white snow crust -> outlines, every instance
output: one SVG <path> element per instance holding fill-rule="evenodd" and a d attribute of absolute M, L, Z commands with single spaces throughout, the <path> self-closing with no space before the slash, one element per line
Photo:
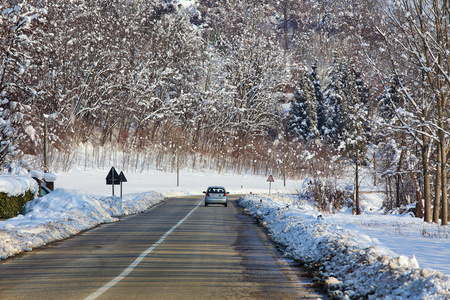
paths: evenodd
<path fill-rule="evenodd" d="M 103 223 L 117 222 L 120 216 L 139 213 L 160 202 L 165 198 L 162 194 L 154 192 L 143 193 L 122 199 L 116 196 L 96 197 L 90 196 L 82 192 L 60 188 L 51 193 L 27 203 L 23 215 L 0 222 L 0 258 L 5 259 L 19 253 L 39 247 L 58 240 L 64 239 Z"/>
<path fill-rule="evenodd" d="M 330 296 L 337 299 L 450 299 L 450 276 L 428 268 L 421 269 L 415 257 L 399 256 L 377 240 L 357 231 L 357 227 L 353 225 L 344 227 L 337 225 L 311 208 L 306 206 L 296 207 L 295 205 L 277 202 L 269 198 L 252 195 L 240 198 L 239 205 L 245 208 L 246 212 L 258 219 L 263 226 L 267 228 L 273 240 L 285 247 L 285 255 L 303 263 L 317 272 L 317 280 L 322 280 L 329 291 Z"/>
<path fill-rule="evenodd" d="M 2 175 L 0 178 L 0 192 L 6 193 L 10 196 L 16 196 L 20 195 L 25 194 L 26 191 L 31 190 L 36 195 L 38 190 L 38 185 L 36 181 L 30 177 L 25 175 Z"/>

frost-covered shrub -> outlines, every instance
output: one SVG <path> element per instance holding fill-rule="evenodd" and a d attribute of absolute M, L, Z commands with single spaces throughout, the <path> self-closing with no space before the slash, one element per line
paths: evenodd
<path fill-rule="evenodd" d="M 414 174 L 401 175 L 394 173 L 383 177 L 382 180 L 385 186 L 386 195 L 386 199 L 383 203 L 383 207 L 386 213 L 390 213 L 390 211 L 398 209 L 400 211 L 397 213 L 402 213 L 409 209 L 408 205 L 417 203 L 418 199 L 419 192 L 419 188 L 423 183 L 414 180 Z M 416 210 L 411 210 L 417 217 L 422 212 L 416 212 Z"/>
<path fill-rule="evenodd" d="M 346 207 L 351 207 L 353 203 L 351 199 L 353 199 L 353 191 L 345 189 L 340 188 L 334 183 L 330 181 L 325 181 L 325 183 L 318 179 L 314 180 L 315 181 L 310 181 L 307 187 L 307 191 L 306 195 L 319 211 L 326 212 L 336 212 L 336 211 Z"/>
<path fill-rule="evenodd" d="M 16 216 L 22 213 L 24 205 L 28 202 L 34 199 L 35 195 L 31 190 L 27 190 L 23 195 L 14 196 L 10 196 L 4 192 L 0 192 L 0 218 L 11 218 Z"/>

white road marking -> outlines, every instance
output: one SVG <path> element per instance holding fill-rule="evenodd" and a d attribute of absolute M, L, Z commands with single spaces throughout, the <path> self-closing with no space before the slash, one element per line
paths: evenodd
<path fill-rule="evenodd" d="M 167 237 L 179 226 L 199 207 L 202 202 L 201 202 L 193 209 L 181 220 L 168 231 L 155 243 L 145 251 L 141 254 L 119 275 L 108 283 L 86 298 L 84 300 L 93 300 L 97 298 L 123 279 L 130 274 L 133 269 L 150 253 L 160 244 L 164 242 Z"/>

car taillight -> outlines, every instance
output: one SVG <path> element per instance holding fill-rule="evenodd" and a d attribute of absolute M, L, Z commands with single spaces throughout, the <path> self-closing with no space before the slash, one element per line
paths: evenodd
<path fill-rule="evenodd" d="M 210 197 L 209 193 L 206 193 L 206 196 L 209 197 Z"/>
<path fill-rule="evenodd" d="M 227 194 L 225 192 L 223 196 L 226 197 Z"/>

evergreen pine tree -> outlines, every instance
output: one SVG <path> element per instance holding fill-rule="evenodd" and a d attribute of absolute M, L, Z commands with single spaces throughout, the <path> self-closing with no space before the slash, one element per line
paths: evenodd
<path fill-rule="evenodd" d="M 332 66 L 328 71 L 324 93 L 324 102 L 325 120 L 323 127 L 324 136 L 327 141 L 331 143 L 338 143 L 341 139 L 345 118 L 344 113 L 345 101 L 342 90 L 342 84 L 345 80 L 343 78 L 343 67 L 339 58 L 335 52 Z"/>
<path fill-rule="evenodd" d="M 394 74 L 390 79 L 390 86 L 386 90 L 385 94 L 378 98 L 378 115 L 385 121 L 383 122 L 389 123 L 395 116 L 394 107 L 399 107 L 399 105 L 402 105 L 400 91 L 399 93 L 400 83 L 398 77 Z"/>
<path fill-rule="evenodd" d="M 367 148 L 370 136 L 370 132 L 367 102 L 369 94 L 367 89 L 363 88 L 365 85 L 361 73 L 352 66 L 350 67 L 344 66 L 342 70 L 344 74 L 342 84 L 342 93 L 345 100 L 344 121 L 341 136 L 342 137 L 340 148 L 341 154 L 344 159 L 351 161 L 355 168 L 355 210 L 356 214 L 360 214 L 359 195 L 359 168 L 366 163 L 366 158 Z"/>
<path fill-rule="evenodd" d="M 342 140 L 351 139 L 355 137 L 355 136 L 360 134 L 354 131 L 363 125 L 361 123 L 366 121 L 361 118 L 361 114 L 366 115 L 367 110 L 361 111 L 365 108 L 359 93 L 358 84 L 360 80 L 358 73 L 354 68 L 343 64 L 341 71 L 341 88 L 342 94 L 340 123 L 342 127 L 340 133 Z"/>
<path fill-rule="evenodd" d="M 306 68 L 300 71 L 297 90 L 295 91 L 294 100 L 292 106 L 289 130 L 293 133 L 300 136 L 305 140 L 315 140 L 319 135 L 317 124 L 317 105 L 315 89 L 314 85 L 306 69 Z"/>
<path fill-rule="evenodd" d="M 317 75 L 317 62 L 315 61 L 312 66 L 312 70 L 309 75 L 310 79 L 313 84 L 314 88 L 316 102 L 317 126 L 318 132 L 319 132 L 322 137 L 324 133 L 324 128 L 326 121 L 326 112 L 324 104 L 324 97 L 323 95 L 320 81 Z"/>
<path fill-rule="evenodd" d="M 17 149 L 16 141 L 17 137 L 17 131 L 15 127 L 21 120 L 21 114 L 13 111 L 13 108 L 19 107 L 18 103 L 12 102 L 7 98 L 0 96 L 0 161 L 0 167 L 8 163 L 12 156 L 16 155 Z"/>

